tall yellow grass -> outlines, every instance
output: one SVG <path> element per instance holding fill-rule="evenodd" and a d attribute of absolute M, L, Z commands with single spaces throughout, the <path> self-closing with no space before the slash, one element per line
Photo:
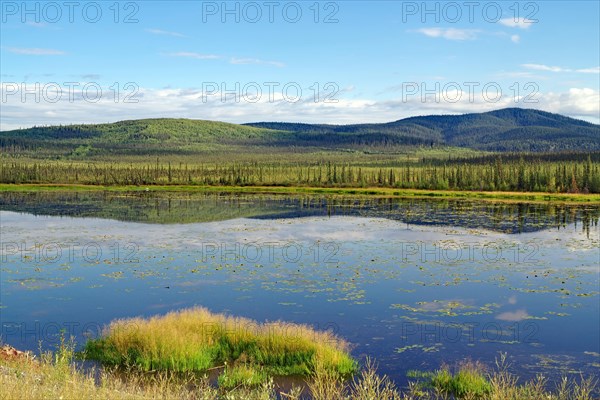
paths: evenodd
<path fill-rule="evenodd" d="M 314 372 L 314 366 L 318 362 L 342 375 L 348 375 L 356 371 L 357 363 L 349 356 L 349 344 L 329 331 L 317 331 L 306 325 L 294 324 L 279 321 L 275 322 L 259 323 L 249 319 L 213 313 L 203 307 L 196 307 L 146 319 L 136 318 L 113 321 L 105 330 L 101 338 L 88 342 L 86 349 L 88 357 L 111 365 L 135 365 L 145 370 L 202 371 L 228 363 L 242 363 L 264 367 L 274 374 L 288 375 L 293 374 L 308 375 Z"/>

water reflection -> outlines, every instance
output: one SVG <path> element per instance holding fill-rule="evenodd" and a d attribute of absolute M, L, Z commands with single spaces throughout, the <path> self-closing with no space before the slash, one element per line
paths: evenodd
<path fill-rule="evenodd" d="M 586 205 L 528 204 L 433 200 L 300 196 L 164 193 L 55 193 L 5 193 L 0 195 L 1 247 L 0 316 L 2 340 L 19 348 L 36 350 L 41 339 L 45 348 L 53 347 L 63 329 L 82 343 L 87 335 L 97 336 L 104 325 L 117 318 L 152 315 L 197 305 L 262 321 L 280 319 L 333 330 L 353 344 L 353 353 L 357 358 L 375 357 L 382 371 L 402 385 L 409 369 L 433 369 L 471 357 L 492 366 L 499 351 L 508 352 L 517 372 L 525 380 L 540 372 L 557 382 L 565 373 L 597 374 L 600 357 L 598 330 L 599 318 L 598 207 Z"/>
<path fill-rule="evenodd" d="M 166 224 L 220 221 L 238 218 L 272 219 L 317 216 L 353 216 L 382 218 L 405 222 L 409 225 L 448 225 L 476 229 L 484 229 L 507 233 L 533 232 L 546 229 L 561 229 L 572 223 L 588 234 L 591 228 L 597 226 L 600 216 L 600 207 L 587 205 L 570 205 L 551 203 L 516 203 L 437 199 L 419 199 L 360 197 L 337 197 L 317 195 L 254 195 L 225 193 L 135 192 L 116 193 L 112 192 L 66 192 L 0 193 L 0 210 L 23 212 L 39 215 L 106 218 L 123 221 Z"/>

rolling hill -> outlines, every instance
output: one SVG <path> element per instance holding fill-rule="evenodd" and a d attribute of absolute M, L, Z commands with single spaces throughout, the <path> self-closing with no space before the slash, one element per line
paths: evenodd
<path fill-rule="evenodd" d="M 266 129 L 214 121 L 179 119 L 156 118 L 150 119 L 120 121 L 115 123 L 48 126 L 0 132 L 0 149 L 16 154 L 34 154 L 39 158 L 64 157 L 80 159 L 106 154 L 127 156 L 144 154 L 143 155 L 195 154 L 218 147 L 262 143 L 276 136 L 283 137 L 289 136 L 290 132 L 277 132 Z"/>
<path fill-rule="evenodd" d="M 485 113 L 456 115 L 440 115 L 413 117 L 387 123 L 371 124 L 336 125 L 265 122 L 240 125 L 220 122 L 184 119 L 150 119 L 123 121 L 117 123 L 39 127 L 0 132 L 0 151 L 15 154 L 35 154 L 38 158 L 62 156 L 81 159 L 100 154 L 124 155 L 139 155 L 196 154 L 202 151 L 234 148 L 239 151 L 252 152 L 254 147 L 267 146 L 272 149 L 283 148 L 310 148 L 365 151 L 371 148 L 387 148 L 396 149 L 409 146 L 451 146 L 490 151 L 519 151 L 538 152 L 571 151 L 600 151 L 600 126 L 560 115 L 529 109 L 508 108 Z"/>
<path fill-rule="evenodd" d="M 492 151 L 551 151 L 578 150 L 591 151 L 600 150 L 600 126 L 560 115 L 531 109 L 508 108 L 484 113 L 457 115 L 437 115 L 407 118 L 393 122 L 380 124 L 338 125 L 323 125 L 276 123 L 270 122 L 247 124 L 249 126 L 294 132 L 296 139 L 307 142 L 352 142 L 359 143 L 377 140 L 389 143 L 416 144 L 425 144 L 430 143 Z"/>

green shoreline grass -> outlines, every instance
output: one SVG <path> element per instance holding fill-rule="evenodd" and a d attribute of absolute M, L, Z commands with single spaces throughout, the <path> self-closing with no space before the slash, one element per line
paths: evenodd
<path fill-rule="evenodd" d="M 600 194 L 529 192 L 507 192 L 436 190 L 408 189 L 380 188 L 351 188 L 329 187 L 279 186 L 211 186 L 189 185 L 172 185 L 138 186 L 124 185 L 114 186 L 67 184 L 0 184 L 0 192 L 55 191 L 100 191 L 123 192 L 139 191 L 162 192 L 224 192 L 254 194 L 317 194 L 347 196 L 363 196 L 413 198 L 440 198 L 497 201 L 534 202 L 546 203 L 550 202 L 571 203 L 600 204 Z"/>
<path fill-rule="evenodd" d="M 406 388 L 399 389 L 389 377 L 377 373 L 375 364 L 369 359 L 352 380 L 343 380 L 335 373 L 321 368 L 305 380 L 305 385 L 284 389 L 278 388 L 271 378 L 260 384 L 252 384 L 253 375 L 248 375 L 247 370 L 240 370 L 219 381 L 223 386 L 217 387 L 211 383 L 208 377 L 195 374 L 173 374 L 168 371 L 142 372 L 132 368 L 122 371 L 103 368 L 84 371 L 74 364 L 74 343 L 63 340 L 54 352 L 50 351 L 41 353 L 38 359 L 31 355 L 15 356 L 0 353 L 0 400 L 40 399 L 141 400 L 173 399 L 188 400 L 269 400 L 283 399 L 298 400 L 302 399 L 325 400 L 446 400 L 453 399 L 476 400 L 588 400 L 597 399 L 597 378 L 563 378 L 553 385 L 541 375 L 527 382 L 518 382 L 518 377 L 510 372 L 510 365 L 506 364 L 506 354 L 501 354 L 494 371 L 488 371 L 481 364 L 465 361 L 452 371 L 446 366 L 432 372 L 413 371 L 413 376 Z"/>
<path fill-rule="evenodd" d="M 108 399 L 254 400 L 299 399 L 328 400 L 541 400 L 592 400 L 597 393 L 597 377 L 575 379 L 564 377 L 551 389 L 548 380 L 541 375 L 532 380 L 520 383 L 517 376 L 511 373 L 506 353 L 501 353 L 493 370 L 478 362 L 466 360 L 451 368 L 446 365 L 435 371 L 410 371 L 408 386 L 401 389 L 387 376 L 378 374 L 376 364 L 368 358 L 361 367 L 349 356 L 347 343 L 330 332 L 316 331 L 306 326 L 281 322 L 260 324 L 250 319 L 214 314 L 199 306 L 148 318 L 132 318 L 113 321 L 98 339 L 88 340 L 85 352 L 76 353 L 74 338 L 67 341 L 62 334 L 55 351 L 41 351 L 38 359 L 31 353 L 18 352 L 10 346 L 0 347 L 0 399 Z M 303 380 L 289 388 L 277 387 L 273 374 L 283 370 L 289 372 L 303 371 Z M 77 355 L 99 359 L 111 365 L 85 371 L 74 363 Z M 224 356 L 230 363 L 220 367 L 216 383 L 206 375 L 207 366 L 224 360 L 206 359 L 216 355 Z"/>

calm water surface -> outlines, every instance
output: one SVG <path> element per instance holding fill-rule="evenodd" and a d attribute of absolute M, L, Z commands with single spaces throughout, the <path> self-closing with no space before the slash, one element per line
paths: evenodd
<path fill-rule="evenodd" d="M 469 357 L 492 366 L 500 351 L 508 353 L 513 371 L 526 378 L 542 373 L 554 379 L 565 374 L 600 373 L 599 228 L 600 208 L 592 206 L 488 203 L 459 201 L 270 196 L 217 194 L 157 194 L 123 193 L 40 193 L 0 194 L 1 259 L 0 312 L 2 341 L 22 349 L 37 350 L 40 339 L 44 348 L 54 347 L 61 329 L 83 344 L 87 336 L 98 336 L 100 329 L 112 319 L 159 314 L 196 305 L 258 320 L 286 320 L 332 330 L 352 343 L 353 355 L 362 360 L 367 356 L 377 359 L 381 371 L 403 384 L 410 369 L 434 369 Z"/>

